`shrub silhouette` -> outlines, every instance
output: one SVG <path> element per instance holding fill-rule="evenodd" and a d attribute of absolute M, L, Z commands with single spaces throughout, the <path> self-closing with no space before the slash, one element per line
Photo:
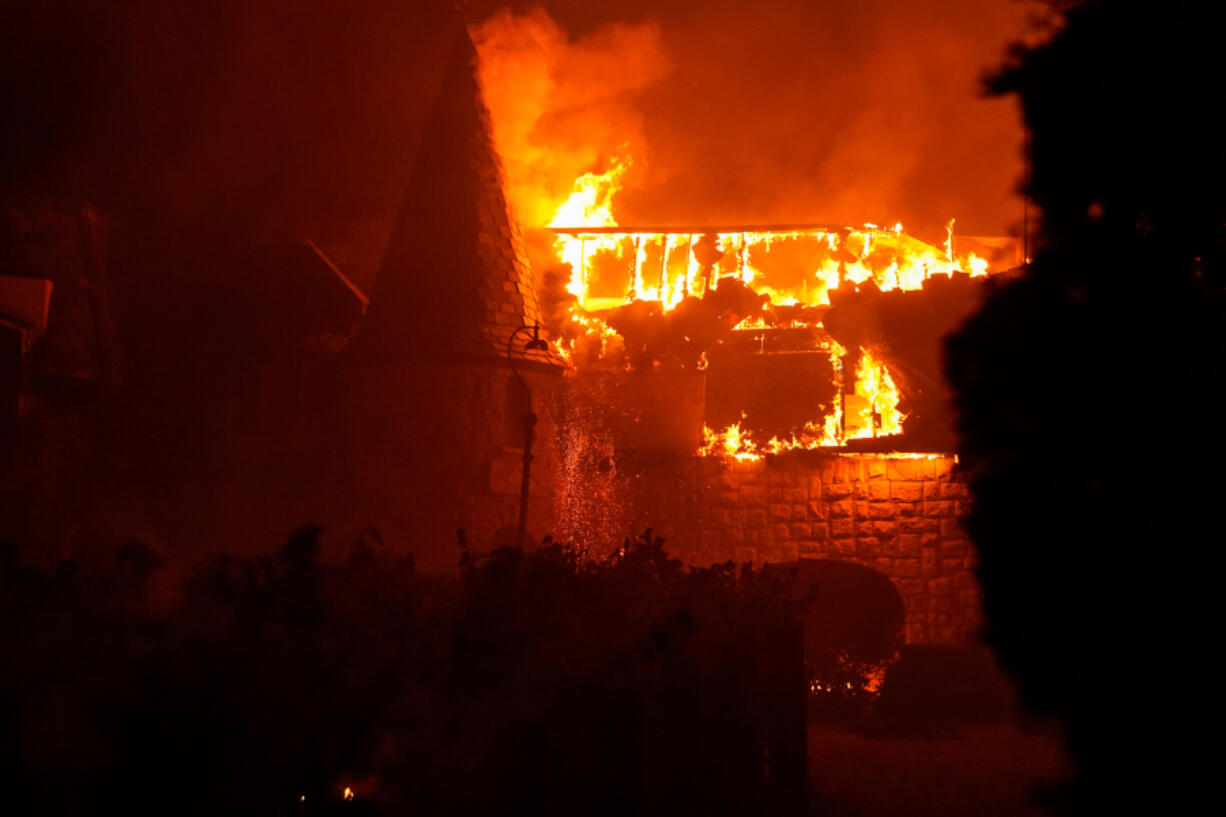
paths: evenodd
<path fill-rule="evenodd" d="M 897 661 L 889 667 L 873 710 L 875 725 L 880 729 L 907 734 L 933 735 L 954 729 L 963 724 L 997 722 L 1007 714 L 1010 703 L 1010 690 L 997 669 L 990 654 L 982 647 L 958 645 L 908 645 L 901 650 Z"/>
<path fill-rule="evenodd" d="M 247 559 L 221 556 L 189 578 L 169 611 L 139 603 L 154 567 L 141 548 L 128 547 L 106 569 L 42 571 L 22 564 L 9 548 L 0 564 L 0 617 L 6 661 L 0 680 L 6 792 L 17 813 L 73 813 L 121 805 L 128 813 L 271 814 L 340 812 L 486 814 L 673 814 L 696 806 L 706 811 L 795 809 L 804 797 L 803 677 L 796 614 L 776 575 L 728 565 L 693 571 L 670 559 L 649 532 L 604 563 L 587 563 L 559 544 L 464 555 L 457 575 L 422 575 L 368 534 L 339 565 L 319 562 L 319 528 L 305 527 L 273 555 Z"/>

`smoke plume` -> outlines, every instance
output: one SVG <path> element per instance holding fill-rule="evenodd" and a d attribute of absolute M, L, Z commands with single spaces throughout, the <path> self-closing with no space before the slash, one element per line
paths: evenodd
<path fill-rule="evenodd" d="M 588 171 L 602 170 L 613 157 L 626 156 L 640 163 L 646 159 L 643 114 L 633 102 L 633 94 L 649 87 L 668 74 L 668 62 L 662 51 L 660 27 L 650 23 L 636 24 L 611 23 L 575 40 L 541 8 L 522 16 L 503 10 L 471 30 L 479 55 L 479 77 L 494 128 L 495 142 L 506 168 L 508 197 L 524 227 L 546 226 L 559 205 L 567 199 L 575 179 Z"/>
<path fill-rule="evenodd" d="M 939 242 L 949 217 L 957 218 L 961 234 L 1016 233 L 1022 210 L 1015 189 L 1021 176 L 1021 128 L 1012 102 L 982 97 L 981 78 L 1003 61 L 1008 44 L 1024 36 L 1034 4 L 1005 0 L 865 0 L 854 4 L 768 0 L 750 5 L 730 0 L 693 4 L 625 0 L 612 7 L 573 0 L 550 0 L 541 7 L 514 4 L 475 28 L 483 84 L 507 167 L 512 196 L 525 226 L 543 225 L 579 174 L 607 171 L 610 159 L 625 151 L 633 161 L 613 206 L 619 224 L 694 226 L 810 222 L 904 224 L 910 233 Z"/>

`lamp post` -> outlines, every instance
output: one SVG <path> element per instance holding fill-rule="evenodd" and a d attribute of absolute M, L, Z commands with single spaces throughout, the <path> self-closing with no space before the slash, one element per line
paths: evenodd
<path fill-rule="evenodd" d="M 539 337 L 539 324 L 520 326 L 511 333 L 507 343 L 507 359 L 513 375 L 523 388 L 523 392 L 526 397 L 526 411 L 522 419 L 524 431 L 523 461 L 518 529 L 518 539 L 520 548 L 524 546 L 526 534 L 530 486 L 531 463 L 533 459 L 532 448 L 538 418 L 532 410 L 531 393 L 526 382 L 517 370 L 513 354 L 514 343 L 517 336 L 526 330 L 532 331 L 532 337 L 522 348 L 521 353 L 531 350 L 548 351 L 548 343 Z"/>

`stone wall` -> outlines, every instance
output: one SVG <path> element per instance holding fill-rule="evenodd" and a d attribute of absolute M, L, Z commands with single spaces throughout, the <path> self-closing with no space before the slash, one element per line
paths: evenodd
<path fill-rule="evenodd" d="M 974 575 L 975 553 L 959 522 L 967 496 L 966 486 L 956 478 L 953 457 L 905 458 L 799 452 L 751 462 L 695 457 L 660 458 L 627 463 L 626 474 L 636 530 L 653 524 L 672 552 L 691 564 L 708 564 L 730 560 L 741 562 L 782 562 L 805 558 L 845 559 L 875 569 L 893 580 L 907 606 L 906 635 L 907 643 L 962 643 L 976 638 L 981 624 L 980 590 Z"/>
<path fill-rule="evenodd" d="M 348 515 L 349 527 L 374 525 L 395 548 L 409 548 L 423 570 L 454 570 L 457 560 L 456 531 L 463 528 L 467 543 L 477 549 L 516 544 L 522 474 L 523 428 L 508 404 L 507 383 L 513 377 L 504 360 L 467 365 L 414 363 L 351 372 L 344 389 L 349 401 L 341 455 L 347 462 L 338 487 L 346 491 L 338 511 Z M 530 542 L 555 529 L 553 476 L 555 472 L 552 417 L 545 409 L 562 385 L 562 378 L 548 368 L 521 364 L 521 373 L 531 391 L 534 410 L 538 415 L 531 473 L 528 530 Z"/>

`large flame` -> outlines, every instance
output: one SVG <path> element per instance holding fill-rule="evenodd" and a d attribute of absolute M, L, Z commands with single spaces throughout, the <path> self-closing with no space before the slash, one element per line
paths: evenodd
<path fill-rule="evenodd" d="M 963 273 L 979 278 L 989 274 L 987 261 L 969 252 L 965 257 L 952 252 L 952 231 L 943 247 L 933 246 L 905 234 L 901 224 L 885 230 L 869 224 L 857 229 L 815 228 L 772 230 L 741 230 L 709 233 L 723 255 L 716 267 L 711 286 L 717 289 L 720 277 L 732 276 L 770 297 L 774 305 L 829 305 L 829 293 L 845 283 L 862 284 L 870 281 L 883 291 L 920 289 L 928 278 Z M 616 231 L 610 199 L 617 191 L 630 159 L 620 158 L 603 174 L 587 173 L 575 182 L 573 194 L 556 212 L 550 224 L 558 234 L 559 259 L 571 266 L 570 290 L 584 307 L 591 302 L 601 309 L 637 300 L 658 301 L 669 310 L 689 294 L 701 294 L 699 275 L 701 267 L 693 249 L 706 232 L 676 232 Z M 624 296 L 593 301 L 590 284 L 595 267 L 605 256 L 614 258 L 625 270 Z M 790 254 L 790 264 L 809 262 L 809 269 L 793 280 L 783 281 L 769 269 L 773 252 Z"/>
<path fill-rule="evenodd" d="M 883 362 L 874 357 L 869 350 L 863 350 L 856 374 L 855 396 L 862 405 L 847 422 L 847 439 L 856 439 L 898 435 L 902 433 L 902 424 L 905 416 L 898 408 L 900 396 L 897 387 Z"/>
<path fill-rule="evenodd" d="M 631 161 L 626 155 L 611 160 L 609 171 L 599 174 L 587 172 L 575 180 L 570 196 L 556 210 L 550 222 L 551 226 L 606 227 L 617 225 L 612 213 L 612 198 L 621 188 L 622 179 Z M 587 240 L 560 233 L 556 240 L 555 247 L 559 260 L 570 266 L 572 273 L 567 289 L 575 297 L 580 308 L 586 304 L 587 282 L 585 271 L 589 265 L 586 255 L 589 249 Z M 591 251 L 614 249 L 615 240 L 592 240 Z"/>
<path fill-rule="evenodd" d="M 572 271 L 567 289 L 576 299 L 569 318 L 576 333 L 599 338 L 602 353 L 617 334 L 588 309 L 608 308 L 639 301 L 653 301 L 667 312 L 687 296 L 703 294 L 702 287 L 717 288 L 720 277 L 736 278 L 779 305 L 829 305 L 831 292 L 846 284 L 873 284 L 882 291 L 920 289 L 929 277 L 959 273 L 977 277 L 988 275 L 988 263 L 972 254 L 961 256 L 954 251 L 954 220 L 949 220 L 943 248 L 906 236 L 900 223 L 885 230 L 871 223 L 855 229 L 824 227 L 695 232 L 619 230 L 613 212 L 613 199 L 632 160 L 626 154 L 612 159 L 605 173 L 587 172 L 574 181 L 570 196 L 557 208 L 550 222 L 556 233 L 555 252 Z M 821 421 L 812 421 L 786 438 L 775 437 L 761 444 L 738 422 L 722 430 L 705 429 L 700 454 L 750 461 L 765 454 L 843 446 L 849 440 L 901 435 L 905 416 L 899 408 L 900 392 L 884 361 L 869 350 L 860 350 L 853 393 L 840 396 Z M 596 298 L 591 293 L 591 276 L 600 257 L 616 259 L 624 269 L 624 295 Z M 781 281 L 769 270 L 771 252 L 785 248 L 795 258 L 808 258 L 812 264 L 798 280 Z M 705 236 L 720 258 L 704 278 L 696 246 Z M 832 341 L 825 342 L 840 393 L 846 352 Z M 563 355 L 572 360 L 569 349 L 563 344 Z M 744 322 L 739 328 L 755 328 Z"/>
<path fill-rule="evenodd" d="M 699 453 L 704 456 L 716 456 L 743 461 L 761 459 L 761 452 L 742 428 L 739 421 L 719 432 L 714 431 L 707 426 L 703 428 L 704 441 Z"/>
<path fill-rule="evenodd" d="M 612 159 L 610 169 L 601 175 L 589 171 L 575 180 L 571 193 L 565 202 L 556 209 L 549 226 L 570 226 L 593 227 L 616 226 L 612 213 L 612 198 L 621 188 L 621 180 L 630 163 L 629 157 L 621 156 Z"/>
<path fill-rule="evenodd" d="M 490 118 L 493 139 L 506 171 L 504 193 L 522 228 L 542 228 L 564 210 L 567 223 L 578 225 L 612 224 L 587 213 L 572 184 L 610 155 L 626 149 L 644 156 L 643 116 L 633 103 L 633 94 L 658 82 L 670 72 L 660 27 L 654 23 L 628 24 L 612 22 L 575 39 L 541 8 L 523 15 L 502 10 L 470 30 L 478 55 L 477 72 Z M 600 208 L 595 189 L 590 206 Z"/>
<path fill-rule="evenodd" d="M 867 350 L 863 350 L 856 370 L 855 393 L 838 398 L 821 423 L 810 422 L 787 438 L 773 437 L 764 443 L 758 443 L 742 425 L 746 417 L 721 431 L 703 426 L 704 441 L 698 452 L 703 456 L 715 456 L 742 461 L 759 459 L 766 454 L 777 454 L 790 451 L 823 449 L 844 446 L 848 440 L 901 435 L 905 416 L 899 408 L 900 393 L 885 364 Z M 845 349 L 832 341 L 827 347 L 833 367 L 835 385 L 841 385 Z"/>
<path fill-rule="evenodd" d="M 985 260 L 956 253 L 952 219 L 942 247 L 906 236 L 900 223 L 891 228 L 791 227 L 700 231 L 619 229 L 613 205 L 633 164 L 630 154 L 644 147 L 639 116 L 622 101 L 622 93 L 649 87 L 669 71 L 657 27 L 616 25 L 574 42 L 543 11 L 523 16 L 500 13 L 472 30 L 479 54 L 479 76 L 491 117 L 495 143 L 507 169 L 506 197 L 525 228 L 548 226 L 554 229 L 553 259 L 534 257 L 534 264 L 570 266 L 566 289 L 574 298 L 566 334 L 584 338 L 602 356 L 621 347 L 621 338 L 595 313 L 637 301 L 654 302 L 668 312 L 689 296 L 702 296 L 730 277 L 769 297 L 774 306 L 828 306 L 832 292 L 845 285 L 875 284 L 881 291 L 919 289 L 930 276 L 960 273 L 982 276 L 989 272 Z M 898 391 L 885 364 L 868 352 L 860 353 L 854 394 L 842 396 L 822 417 L 783 437 L 759 443 L 738 423 L 718 432 L 708 430 L 702 453 L 743 459 L 782 451 L 843 445 L 850 439 L 901 434 L 904 417 L 898 408 Z M 837 380 L 841 382 L 845 351 L 827 342 Z M 575 361 L 573 342 L 558 344 L 563 357 Z"/>

